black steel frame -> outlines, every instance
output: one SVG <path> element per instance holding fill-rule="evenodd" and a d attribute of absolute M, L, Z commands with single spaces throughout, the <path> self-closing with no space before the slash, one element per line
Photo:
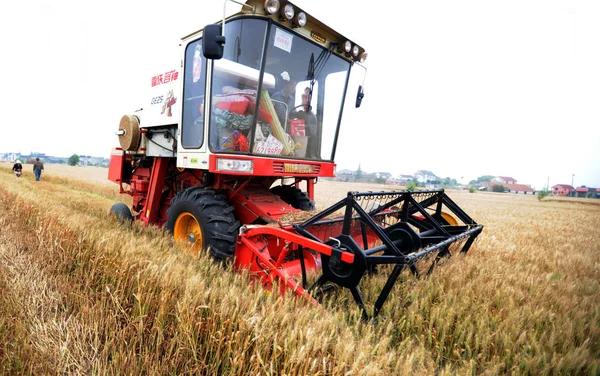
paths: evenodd
<path fill-rule="evenodd" d="M 331 256 L 322 256 L 322 265 L 323 273 L 308 290 L 313 294 L 324 288 L 325 283 L 330 282 L 348 288 L 362 311 L 363 319 L 377 318 L 400 274 L 408 268 L 418 279 L 421 275 L 416 266 L 422 260 L 436 256 L 425 274 L 429 276 L 443 257 L 451 257 L 450 245 L 462 243 L 459 253 L 466 254 L 476 238 L 483 231 L 483 226 L 478 224 L 447 196 L 444 190 L 429 190 L 425 191 L 349 192 L 347 197 L 303 223 L 294 225 L 295 231 L 303 236 L 332 245 L 335 249 Z M 365 273 L 372 269 L 377 265 L 395 265 L 374 305 L 372 316 L 368 314 L 367 309 L 358 285 Z M 310 228 L 342 224 L 342 233 L 325 241 L 312 234 Z M 355 256 L 355 264 L 346 264 L 341 261 L 341 251 L 352 252 Z M 463 224 L 452 225 L 446 221 L 442 215 L 444 208 Z M 369 248 L 367 242 L 367 233 L 376 235 L 382 244 Z M 360 223 L 362 246 L 355 241 L 357 233 L 350 234 L 356 222 Z M 342 218 L 326 219 L 342 208 L 344 213 Z M 302 263 L 303 285 L 307 285 L 305 268 Z M 394 224 L 386 223 L 387 218 L 394 218 Z"/>

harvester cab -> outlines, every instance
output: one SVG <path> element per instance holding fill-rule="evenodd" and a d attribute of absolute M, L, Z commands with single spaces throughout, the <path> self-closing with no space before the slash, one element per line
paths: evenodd
<path fill-rule="evenodd" d="M 120 146 L 112 151 L 108 178 L 120 186 L 121 193 L 132 195 L 132 205 L 117 204 L 110 210 L 121 220 L 135 220 L 166 227 L 181 247 L 194 254 L 205 251 L 218 260 L 234 258 L 235 267 L 248 269 L 268 286 L 278 280 L 283 290 L 291 289 L 300 295 L 309 295 L 310 270 L 322 274 L 312 285 L 313 291 L 331 283 L 348 288 L 367 317 L 367 310 L 358 287 L 363 275 L 381 264 L 392 264 L 392 274 L 375 306 L 376 315 L 400 272 L 406 268 L 419 276 L 417 261 L 435 254 L 431 268 L 443 257 L 451 254 L 450 245 L 464 243 L 461 250 L 466 253 L 481 228 L 441 191 L 377 193 L 351 193 L 336 205 L 314 216 L 306 213 L 315 210 L 314 187 L 318 177 L 335 177 L 335 151 L 345 106 L 359 107 L 363 98 L 364 62 L 368 54 L 363 47 L 332 29 L 290 2 L 282 0 L 248 0 L 238 13 L 181 38 L 181 63 L 153 76 L 147 104 L 141 110 L 122 116 L 117 133 Z"/>

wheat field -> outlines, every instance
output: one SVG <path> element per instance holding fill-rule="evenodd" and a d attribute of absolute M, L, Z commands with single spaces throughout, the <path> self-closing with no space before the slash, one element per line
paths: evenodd
<path fill-rule="evenodd" d="M 357 308 L 347 303 L 348 295 L 342 293 L 316 307 L 287 295 L 282 297 L 253 286 L 247 275 L 218 267 L 205 257 L 198 259 L 178 250 L 161 228 L 121 227 L 107 215 L 113 202 L 128 202 L 106 178 L 107 169 L 47 165 L 41 182 L 35 182 L 27 164 L 22 178 L 12 176 L 9 164 L 0 163 L 0 374 L 95 374 L 142 375 L 166 374 L 239 375 L 337 375 L 572 374 L 600 375 L 600 206 L 598 200 L 539 199 L 534 196 L 458 191 L 448 191 L 449 196 L 485 228 L 467 255 L 453 258 L 424 280 L 408 277 L 392 291 L 377 324 L 363 323 Z M 340 199 L 349 191 L 379 191 L 390 187 L 321 181 L 316 189 L 318 207 L 325 208 Z"/>

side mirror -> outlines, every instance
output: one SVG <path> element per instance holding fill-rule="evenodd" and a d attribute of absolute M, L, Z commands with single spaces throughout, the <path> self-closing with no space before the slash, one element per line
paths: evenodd
<path fill-rule="evenodd" d="M 223 56 L 224 46 L 226 39 L 222 34 L 222 25 L 210 24 L 205 27 L 203 33 L 203 40 L 202 44 L 203 52 L 204 57 L 208 59 L 221 59 Z"/>
<path fill-rule="evenodd" d="M 361 106 L 361 103 L 364 96 L 364 90 L 362 85 L 359 85 L 356 99 L 356 103 L 355 107 L 358 108 Z"/>

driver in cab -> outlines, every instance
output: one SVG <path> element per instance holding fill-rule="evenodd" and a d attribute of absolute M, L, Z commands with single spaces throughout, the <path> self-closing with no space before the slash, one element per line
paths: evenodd
<path fill-rule="evenodd" d="M 286 70 L 280 74 L 284 82 L 283 89 L 273 94 L 271 98 L 272 100 L 284 103 L 287 107 L 283 106 L 279 104 L 274 104 L 275 109 L 278 116 L 281 124 L 285 127 L 286 114 L 293 110 L 295 106 L 295 92 L 297 81 L 291 78 L 288 72 Z"/>

